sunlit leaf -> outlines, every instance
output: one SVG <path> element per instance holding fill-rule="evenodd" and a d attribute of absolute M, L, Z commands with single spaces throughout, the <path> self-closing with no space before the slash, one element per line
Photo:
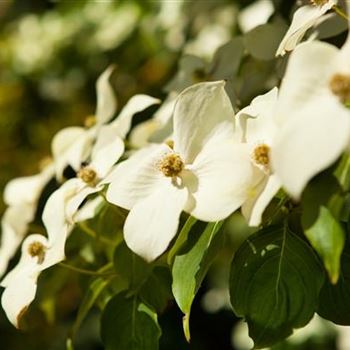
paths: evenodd
<path fill-rule="evenodd" d="M 197 292 L 206 274 L 222 243 L 222 235 L 219 234 L 223 222 L 217 222 L 208 224 L 203 232 L 197 231 L 190 232 L 187 241 L 178 252 L 174 259 L 172 271 L 173 279 L 172 290 L 176 301 L 181 310 L 185 314 L 184 321 L 184 330 L 187 340 L 190 340 L 189 324 L 189 320 L 192 303 Z"/>

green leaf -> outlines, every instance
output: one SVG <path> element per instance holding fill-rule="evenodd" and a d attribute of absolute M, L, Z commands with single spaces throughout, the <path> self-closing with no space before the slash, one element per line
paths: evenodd
<path fill-rule="evenodd" d="M 68 338 L 66 341 L 66 350 L 74 350 L 73 342 L 72 339 Z"/>
<path fill-rule="evenodd" d="M 150 305 L 158 312 L 163 312 L 166 307 L 167 307 L 168 303 L 172 298 L 171 287 L 172 280 L 170 271 L 168 267 L 158 266 L 154 268 L 151 274 L 147 280 L 142 286 L 139 293 L 140 297 L 146 304 Z"/>
<path fill-rule="evenodd" d="M 348 29 L 348 25 L 347 21 L 343 18 L 336 14 L 332 14 L 334 15 L 326 18 L 316 27 L 314 33 L 316 34 L 316 38 L 314 39 L 320 40 L 325 39 L 336 36 L 340 34 Z"/>
<path fill-rule="evenodd" d="M 211 64 L 208 70 L 209 75 L 212 80 L 233 79 L 236 75 L 244 55 L 244 46 L 243 37 L 237 36 L 232 39 L 228 42 L 218 48 L 215 53 Z"/>
<path fill-rule="evenodd" d="M 320 316 L 337 324 L 342 325 L 350 325 L 350 245 L 348 241 L 341 257 L 341 266 L 340 277 L 337 284 L 333 286 L 328 280 L 326 282 L 321 290 L 319 298 L 319 304 L 317 312 Z"/>
<path fill-rule="evenodd" d="M 158 322 L 156 313 L 143 303 L 135 296 L 132 298 L 125 298 L 123 294 L 118 294 L 110 300 L 103 312 L 101 322 L 101 338 L 106 350 L 157 350 L 161 331 Z"/>
<path fill-rule="evenodd" d="M 186 243 L 183 246 L 175 257 L 172 271 L 173 281 L 172 288 L 173 294 L 178 305 L 181 310 L 185 315 L 184 320 L 184 330 L 186 338 L 189 342 L 190 337 L 189 328 L 189 319 L 192 303 L 197 292 L 212 262 L 221 246 L 222 238 L 218 233 L 224 221 L 220 222 L 212 223 L 207 224 L 204 232 L 198 231 L 191 232 Z"/>
<path fill-rule="evenodd" d="M 172 265 L 175 255 L 181 247 L 186 241 L 188 237 L 188 235 L 190 231 L 193 226 L 197 221 L 198 220 L 191 216 L 189 216 L 187 220 L 183 226 L 174 244 L 171 249 L 170 249 L 167 257 L 167 261 L 169 265 Z"/>
<path fill-rule="evenodd" d="M 337 167 L 334 172 L 334 175 L 337 179 L 340 185 L 344 191 L 348 191 L 350 188 L 350 157 L 348 153 L 346 152 L 342 157 Z"/>
<path fill-rule="evenodd" d="M 260 60 L 270 60 L 274 59 L 278 47 L 284 35 L 285 31 L 284 26 L 280 23 L 269 23 L 267 24 L 259 25 L 247 33 L 245 35 L 244 39 L 246 48 L 249 53 L 254 57 Z"/>
<path fill-rule="evenodd" d="M 320 209 L 319 214 L 315 222 L 309 224 L 307 219 L 301 220 L 304 228 L 304 232 L 311 244 L 320 256 L 329 275 L 330 280 L 333 284 L 336 283 L 339 277 L 340 267 L 340 259 L 345 240 L 345 235 L 341 225 L 332 215 L 328 208 L 322 206 Z M 305 218 L 304 214 L 301 218 Z"/>
<path fill-rule="evenodd" d="M 345 234 L 341 225 L 331 211 L 333 208 L 333 212 L 340 213 L 343 203 L 342 198 L 337 195 L 339 188 L 339 184 L 333 176 L 324 175 L 318 177 L 311 182 L 305 191 L 302 201 L 302 226 L 306 236 L 313 247 L 322 259 L 330 279 L 332 283 L 336 283 L 339 277 L 340 265 L 340 258 L 345 242 Z"/>
<path fill-rule="evenodd" d="M 79 307 L 78 314 L 72 329 L 71 338 L 74 339 L 76 333 L 80 327 L 81 324 L 87 315 L 90 310 L 93 306 L 100 295 L 106 287 L 110 281 L 110 279 L 100 278 L 96 278 L 90 285 Z"/>
<path fill-rule="evenodd" d="M 317 307 L 318 297 L 324 278 L 323 271 L 313 250 L 301 239 L 286 227 L 269 227 L 258 232 L 245 241 L 235 255 L 231 266 L 230 281 L 230 291 L 231 303 L 237 316 L 244 317 L 248 324 L 250 337 L 254 340 L 256 349 L 270 346 L 290 335 L 294 328 L 303 327 L 310 321 Z"/>
<path fill-rule="evenodd" d="M 153 269 L 153 265 L 148 263 L 141 258 L 130 250 L 127 246 L 125 242 L 123 242 L 116 247 L 114 254 L 114 266 L 115 270 L 118 274 L 129 282 L 129 289 L 133 291 L 137 290 L 147 279 Z"/>

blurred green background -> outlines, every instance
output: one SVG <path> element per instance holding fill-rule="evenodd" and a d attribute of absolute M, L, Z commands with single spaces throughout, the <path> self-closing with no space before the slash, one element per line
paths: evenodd
<path fill-rule="evenodd" d="M 166 95 L 163 88 L 176 73 L 180 57 L 184 52 L 197 54 L 209 62 L 214 50 L 205 46 L 208 37 L 216 48 L 240 32 L 237 22 L 238 12 L 255 1 L 245 0 L 185 0 L 165 0 L 161 1 L 139 0 L 112 1 L 72 0 L 53 1 L 35 0 L 1 0 L 0 5 L 0 195 L 7 181 L 15 177 L 35 174 L 39 169 L 41 160 L 50 155 L 50 145 L 53 135 L 65 126 L 82 125 L 86 117 L 94 113 L 96 100 L 95 95 L 95 80 L 108 65 L 113 64 L 117 67 L 112 80 L 118 98 L 119 110 L 134 93 L 146 93 L 163 99 Z M 39 293 L 54 295 L 58 306 L 53 312 L 52 298 L 41 304 L 41 310 L 33 308 L 27 332 L 19 332 L 12 327 L 1 310 L 0 315 L 0 348 L 10 350 L 56 350 L 64 349 L 67 333 L 73 322 L 83 292 L 81 286 L 87 283 L 88 279 L 57 267 L 50 276 L 45 274 L 40 280 L 42 284 Z M 232 254 L 231 246 L 237 246 L 239 229 L 235 228 L 227 232 L 235 231 L 235 238 L 226 255 L 220 257 L 209 279 L 197 298 L 192 315 L 192 345 L 185 344 L 181 327 L 181 314 L 175 305 L 170 305 L 168 310 L 160 319 L 164 335 L 161 340 L 161 349 L 231 350 L 231 330 L 237 320 L 225 303 L 227 295 L 221 293 L 225 286 L 216 289 L 217 294 L 209 294 L 212 285 L 220 286 L 221 281 L 226 279 Z M 82 350 L 103 349 L 99 339 L 98 312 L 94 312 L 84 323 L 75 347 Z M 273 4 L 280 17 L 288 20 L 295 0 L 274 0 Z M 334 339 L 331 335 L 326 341 L 301 345 L 297 349 L 331 349 L 334 345 Z M 49 279 L 65 280 L 64 285 L 55 284 Z M 54 314 L 58 321 L 50 324 L 50 317 Z M 0 214 L 4 209 L 4 204 L 0 199 Z M 203 300 L 206 307 L 212 313 L 203 311 Z M 246 228 L 241 228 L 242 235 L 246 234 Z M 280 349 L 289 349 L 286 344 Z M 67 275 L 63 279 L 56 276 Z"/>

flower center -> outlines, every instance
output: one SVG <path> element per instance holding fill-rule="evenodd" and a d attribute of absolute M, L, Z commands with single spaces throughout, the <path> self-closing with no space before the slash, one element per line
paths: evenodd
<path fill-rule="evenodd" d="M 328 2 L 330 0 L 310 0 L 310 3 L 313 5 L 318 6 L 322 6 Z"/>
<path fill-rule="evenodd" d="M 261 144 L 254 149 L 252 157 L 256 164 L 261 165 L 265 167 L 267 167 L 269 164 L 270 159 L 269 158 L 270 147 L 269 146 L 265 144 Z"/>
<path fill-rule="evenodd" d="M 350 75 L 348 75 L 337 73 L 331 79 L 329 83 L 329 86 L 334 95 L 335 95 L 339 98 L 341 102 L 345 104 L 345 103 L 350 101 Z"/>
<path fill-rule="evenodd" d="M 158 167 L 159 169 L 165 176 L 170 177 L 174 177 L 178 175 L 183 169 L 184 168 L 184 164 L 182 160 L 179 155 L 175 153 L 170 153 L 172 154 L 167 154 L 159 163 Z"/>
<path fill-rule="evenodd" d="M 31 257 L 38 257 L 38 263 L 41 264 L 42 264 L 45 258 L 46 251 L 46 247 L 40 242 L 38 241 L 34 241 L 36 242 L 31 243 L 28 248 L 28 252 Z"/>
<path fill-rule="evenodd" d="M 87 117 L 86 118 L 84 121 L 84 125 L 86 128 L 90 128 L 94 126 L 96 123 L 96 117 L 93 115 L 91 115 Z"/>
<path fill-rule="evenodd" d="M 93 187 L 96 185 L 97 181 L 97 173 L 92 168 L 88 167 L 84 167 L 78 171 L 77 176 L 79 178 L 88 185 L 92 187 Z"/>

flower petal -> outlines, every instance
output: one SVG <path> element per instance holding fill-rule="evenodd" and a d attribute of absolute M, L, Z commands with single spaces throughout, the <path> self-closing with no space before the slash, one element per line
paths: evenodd
<path fill-rule="evenodd" d="M 33 271 L 29 274 L 28 271 L 21 271 L 12 279 L 12 283 L 7 286 L 4 291 L 1 298 L 1 303 L 7 317 L 12 324 L 17 328 L 19 328 L 21 319 L 23 315 L 35 297 L 37 288 L 37 280 L 39 273 L 38 271 Z"/>
<path fill-rule="evenodd" d="M 301 41 L 307 30 L 317 23 L 318 19 L 323 15 L 335 5 L 337 1 L 333 0 L 328 0 L 325 4 L 321 6 L 311 5 L 302 6 L 295 12 L 293 17 L 292 22 L 279 47 L 276 53 L 276 56 L 283 55 L 288 51 L 293 50 L 300 41 Z"/>
<path fill-rule="evenodd" d="M 329 44 L 321 42 L 302 43 L 292 54 L 289 60 L 286 73 L 282 82 L 280 89 L 277 109 L 276 120 L 282 122 L 290 119 L 293 115 L 297 115 L 304 104 L 308 102 L 311 98 L 322 99 L 324 95 L 329 95 L 330 93 L 328 86 L 330 78 L 334 72 L 334 64 L 339 52 L 337 48 Z"/>
<path fill-rule="evenodd" d="M 271 154 L 272 166 L 287 192 L 296 199 L 300 198 L 301 193 L 308 182 L 312 177 L 332 164 L 338 158 L 348 145 L 350 132 L 350 111 L 341 105 L 332 95 L 327 98 L 316 98 L 312 100 L 302 109 L 298 111 L 298 117 L 292 119 L 283 126 L 278 134 L 271 150 Z"/>
<path fill-rule="evenodd" d="M 11 270 L 1 282 L 1 286 L 5 287 L 1 301 L 3 307 L 9 320 L 17 327 L 19 328 L 20 320 L 26 310 L 35 297 L 37 286 L 37 279 L 41 271 L 51 266 L 59 261 L 51 261 L 49 243 L 44 236 L 37 234 L 32 234 L 25 239 L 22 245 L 22 252 L 20 260 L 13 270 Z M 39 243 L 43 245 L 44 249 L 44 256 L 42 261 L 36 256 L 32 256 L 30 253 L 30 246 L 34 243 Z"/>
<path fill-rule="evenodd" d="M 179 152 L 185 163 L 192 163 L 195 158 L 201 150 L 212 131 L 220 122 L 227 121 L 233 123 L 234 113 L 230 100 L 225 91 L 225 81 L 217 81 L 215 82 L 208 82 L 196 84 L 183 91 L 179 96 L 176 103 L 174 111 L 174 147 L 176 152 Z"/>
<path fill-rule="evenodd" d="M 114 133 L 112 129 L 106 129 L 101 129 L 98 135 L 97 141 L 92 151 L 92 160 L 89 166 L 96 171 L 98 175 L 101 179 L 105 177 L 111 169 L 116 162 L 120 159 L 124 152 L 124 143 L 122 139 Z"/>
<path fill-rule="evenodd" d="M 149 119 L 144 122 L 137 125 L 133 128 L 130 135 L 130 139 L 129 139 L 132 146 L 133 147 L 138 149 L 146 146 L 149 142 L 150 137 L 158 130 L 161 129 L 162 126 L 160 122 L 154 119 Z"/>
<path fill-rule="evenodd" d="M 131 210 L 125 222 L 124 231 L 125 240 L 130 249 L 142 257 L 147 261 L 152 261 L 164 252 L 177 232 L 179 222 L 179 218 L 187 200 L 188 194 L 187 189 L 178 187 L 172 184 L 170 178 L 163 178 L 161 183 L 155 188 L 154 192 L 142 200 L 138 201 L 136 205 Z"/>
<path fill-rule="evenodd" d="M 242 135 L 240 138 L 243 142 L 253 143 L 270 143 L 277 130 L 277 126 L 275 120 L 275 111 L 277 103 L 278 92 L 278 88 L 274 88 L 265 94 L 254 98 L 250 105 L 244 108 L 236 115 L 237 125 L 237 130 L 236 132 Z"/>
<path fill-rule="evenodd" d="M 113 116 L 116 111 L 117 107 L 117 100 L 113 88 L 110 83 L 110 78 L 115 68 L 112 64 L 101 74 L 96 83 L 97 107 L 95 113 L 98 125 L 101 125 L 109 121 Z"/>
<path fill-rule="evenodd" d="M 147 95 L 142 94 L 138 94 L 130 98 L 130 99 L 121 111 L 115 120 L 114 120 L 107 126 L 114 129 L 116 134 L 120 136 L 124 140 L 131 127 L 132 119 L 135 114 L 140 112 L 155 104 L 160 103 L 160 100 Z"/>
<path fill-rule="evenodd" d="M 8 182 L 4 190 L 4 202 L 9 206 L 16 205 L 31 204 L 36 207 L 36 203 L 39 199 L 40 196 L 43 189 L 53 176 L 54 172 L 54 169 L 52 165 L 50 165 L 38 174 L 31 176 L 22 177 L 14 179 Z"/>
<path fill-rule="evenodd" d="M 130 134 L 130 143 L 136 148 L 140 148 L 146 146 L 146 144 L 150 142 L 154 142 L 159 143 L 164 141 L 172 132 L 172 117 L 175 104 L 176 100 L 176 93 L 170 93 L 166 100 L 163 103 L 154 115 L 152 119 L 148 120 L 137 125 L 133 128 Z"/>
<path fill-rule="evenodd" d="M 184 177 L 184 182 L 188 187 L 194 201 L 193 203 L 189 202 L 186 207 L 186 211 L 198 219 L 205 221 L 216 221 L 224 219 L 241 206 L 242 203 L 247 199 L 248 191 L 256 180 L 255 175 L 254 168 L 251 161 L 250 147 L 246 144 L 237 144 L 229 134 L 224 135 L 227 129 L 224 125 L 220 130 L 211 137 L 205 145 L 195 160 L 192 166 L 187 168 L 193 172 L 194 177 Z"/>
<path fill-rule="evenodd" d="M 259 226 L 261 223 L 263 213 L 266 208 L 281 187 L 280 181 L 276 175 L 272 175 L 264 177 L 262 181 L 252 190 L 252 194 L 250 198 L 242 205 L 242 212 L 243 216 L 247 219 L 249 226 Z"/>
<path fill-rule="evenodd" d="M 69 230 L 70 223 L 67 220 L 66 213 L 66 209 L 67 201 L 73 196 L 80 191 L 82 187 L 85 187 L 85 184 L 79 179 L 74 178 L 67 181 L 58 189 L 51 194 L 47 201 L 43 210 L 42 216 L 42 220 L 47 231 L 48 236 L 50 244 L 51 245 L 58 240 L 60 240 L 61 235 L 66 235 L 67 230 Z"/>
<path fill-rule="evenodd" d="M 99 186 L 93 187 L 92 187 L 84 185 L 83 187 L 76 191 L 75 195 L 65 199 L 66 204 L 65 205 L 65 211 L 66 217 L 69 223 L 73 224 L 73 222 L 76 222 L 75 218 L 75 214 L 76 214 L 80 206 L 89 195 L 98 192 L 103 188 Z"/>
<path fill-rule="evenodd" d="M 14 256 L 26 233 L 29 224 L 34 218 L 36 208 L 30 205 L 23 204 L 23 205 L 12 206 L 6 209 L 5 213 L 3 215 L 1 223 L 1 235 L 0 258 L 0 278 L 6 270 L 10 259 Z"/>
<path fill-rule="evenodd" d="M 142 150 L 138 151 L 127 160 L 118 164 L 113 172 L 108 176 L 106 180 L 111 182 L 107 191 L 107 200 L 112 203 L 129 210 L 140 200 L 149 196 L 158 186 L 164 177 L 157 167 L 158 162 L 168 153 L 172 151 L 167 145 L 162 144 L 160 145 L 152 145 Z"/>
<path fill-rule="evenodd" d="M 80 167 L 82 162 L 86 160 L 89 155 L 96 132 L 96 128 L 92 128 L 88 130 L 78 127 L 71 127 L 60 130 L 54 137 L 52 143 L 52 153 L 54 158 L 54 162 L 56 170 L 56 175 L 59 181 L 63 181 L 63 171 L 69 164 L 76 172 Z"/>
<path fill-rule="evenodd" d="M 97 196 L 97 197 L 90 200 L 76 213 L 75 218 L 75 222 L 79 222 L 91 219 L 95 217 L 96 215 L 97 210 L 103 205 L 104 201 L 104 200 L 101 196 Z"/>

